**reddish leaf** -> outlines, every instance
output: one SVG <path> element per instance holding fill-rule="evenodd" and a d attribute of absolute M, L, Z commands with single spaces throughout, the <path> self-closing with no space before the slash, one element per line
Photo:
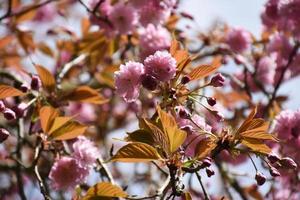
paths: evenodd
<path fill-rule="evenodd" d="M 8 97 L 21 96 L 25 94 L 21 91 L 13 87 L 6 85 L 0 85 L 0 99 L 3 99 Z"/>

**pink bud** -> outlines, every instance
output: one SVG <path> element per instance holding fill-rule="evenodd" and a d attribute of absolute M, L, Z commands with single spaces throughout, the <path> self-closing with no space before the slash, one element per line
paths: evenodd
<path fill-rule="evenodd" d="M 0 143 L 4 142 L 8 137 L 10 134 L 6 129 L 2 128 L 0 128 Z"/>
<path fill-rule="evenodd" d="M 184 107 L 180 106 L 178 108 L 178 113 L 180 118 L 185 119 L 189 119 L 190 118 L 190 114 L 188 112 Z"/>
<path fill-rule="evenodd" d="M 36 90 L 38 91 L 40 88 L 42 84 L 40 78 L 36 75 L 32 75 L 31 85 L 31 89 Z"/>
<path fill-rule="evenodd" d="M 210 177 L 214 175 L 215 173 L 212 169 L 208 168 L 206 168 L 206 172 L 208 177 Z"/>
<path fill-rule="evenodd" d="M 271 175 L 271 176 L 276 177 L 280 176 L 280 172 L 276 169 L 277 168 L 271 167 L 269 171 Z"/>
<path fill-rule="evenodd" d="M 5 109 L 5 103 L 4 105 L 3 101 L 0 100 L 0 112 L 3 112 Z"/>
<path fill-rule="evenodd" d="M 208 97 L 207 99 L 207 103 L 211 106 L 214 106 L 216 103 L 216 99 L 212 97 Z"/>
<path fill-rule="evenodd" d="M 285 157 L 283 158 L 279 161 L 282 166 L 288 168 L 292 169 L 296 169 L 297 167 L 297 165 L 294 160 L 288 157 Z"/>
<path fill-rule="evenodd" d="M 180 128 L 188 133 L 191 133 L 193 129 L 194 128 L 190 125 L 184 125 L 186 126 L 183 126 Z"/>
<path fill-rule="evenodd" d="M 220 73 L 218 73 L 218 74 L 214 76 L 211 80 L 210 85 L 214 87 L 220 87 L 224 86 L 225 81 L 225 77 Z"/>
<path fill-rule="evenodd" d="M 257 183 L 260 187 L 262 185 L 266 182 L 266 178 L 262 173 L 258 172 L 257 172 L 255 178 L 257 182 Z"/>
<path fill-rule="evenodd" d="M 207 157 L 203 159 L 202 162 L 201 167 L 204 168 L 212 166 L 211 165 L 211 158 Z"/>
<path fill-rule="evenodd" d="M 16 119 L 16 115 L 14 111 L 8 108 L 5 108 L 4 112 L 3 113 L 5 119 L 9 121 L 11 120 L 15 120 Z"/>
<path fill-rule="evenodd" d="M 26 84 L 22 84 L 20 87 L 20 89 L 23 93 L 27 93 L 29 89 L 27 85 Z"/>
<path fill-rule="evenodd" d="M 154 77 L 150 75 L 146 74 L 145 74 L 141 76 L 141 80 L 143 87 L 151 91 L 155 90 L 158 84 L 158 80 Z"/>
<path fill-rule="evenodd" d="M 182 84 L 186 84 L 191 81 L 190 77 L 186 75 L 182 77 L 181 82 Z"/>
<path fill-rule="evenodd" d="M 23 102 L 21 103 L 17 106 L 16 105 L 13 109 L 14 113 L 15 111 L 16 117 L 21 118 L 23 117 L 27 107 L 27 104 Z"/>
<path fill-rule="evenodd" d="M 272 164 L 275 163 L 280 160 L 279 156 L 275 154 L 270 154 L 269 156 L 268 154 L 268 159 Z"/>

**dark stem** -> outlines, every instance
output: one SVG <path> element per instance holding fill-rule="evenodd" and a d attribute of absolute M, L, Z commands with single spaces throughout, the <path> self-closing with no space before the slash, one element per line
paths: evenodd
<path fill-rule="evenodd" d="M 203 184 L 201 177 L 197 171 L 196 173 L 195 173 L 199 182 L 201 186 L 201 188 L 203 192 L 205 199 L 206 200 L 210 200 L 210 198 Z"/>
<path fill-rule="evenodd" d="M 33 10 L 37 9 L 50 3 L 55 1 L 59 1 L 57 0 L 49 0 L 42 2 L 42 3 L 31 6 L 19 11 L 15 13 L 10 10 L 11 11 L 5 14 L 5 15 L 0 18 L 0 21 L 4 20 L 3 19 L 15 16 L 16 17 L 24 14 Z M 13 0 L 9 0 L 11 1 Z"/>
<path fill-rule="evenodd" d="M 297 42 L 294 47 L 290 55 L 289 56 L 288 61 L 286 65 L 283 69 L 281 74 L 280 75 L 279 79 L 274 88 L 273 92 L 269 101 L 268 105 L 267 105 L 264 113 L 268 113 L 269 108 L 271 107 L 276 97 L 278 91 L 284 79 L 285 74 L 293 61 L 295 56 L 296 55 L 298 50 L 300 46 L 300 43 L 298 42 Z"/>
<path fill-rule="evenodd" d="M 21 149 L 22 141 L 24 134 L 24 119 L 22 118 L 21 117 L 18 121 L 18 128 L 17 143 L 16 152 L 17 160 L 21 161 L 22 160 Z M 16 173 L 18 188 L 19 194 L 22 200 L 26 200 L 26 198 L 23 186 L 24 186 L 23 180 L 22 176 L 21 171 L 22 166 L 20 162 L 16 162 Z"/>
<path fill-rule="evenodd" d="M 51 198 L 48 193 L 47 189 L 46 189 L 44 181 L 41 176 L 39 172 L 38 165 L 38 161 L 44 148 L 43 142 L 42 141 L 38 141 L 35 149 L 35 153 L 34 160 L 33 160 L 31 168 L 34 168 L 34 171 L 37 178 L 39 184 L 40 190 L 45 200 L 51 200 Z"/>
<path fill-rule="evenodd" d="M 8 0 L 7 12 L 2 16 L 1 15 L 0 21 L 6 18 L 7 16 L 8 18 L 11 14 L 12 8 L 12 0 Z"/>
<path fill-rule="evenodd" d="M 224 180 L 224 181 L 228 182 L 233 189 L 238 193 L 243 200 L 248 200 L 248 198 L 245 193 L 243 189 L 239 184 L 237 180 L 232 178 L 228 177 L 227 173 L 225 172 L 221 164 L 221 163 L 216 160 L 215 159 L 215 163 L 221 175 Z"/>

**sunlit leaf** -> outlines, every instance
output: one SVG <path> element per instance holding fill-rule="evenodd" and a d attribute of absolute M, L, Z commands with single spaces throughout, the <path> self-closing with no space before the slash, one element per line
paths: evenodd
<path fill-rule="evenodd" d="M 178 41 L 175 39 L 173 39 L 170 46 L 170 50 L 169 50 L 171 55 L 174 56 L 177 50 L 178 51 L 180 49 L 180 45 Z"/>
<path fill-rule="evenodd" d="M 186 132 L 178 128 L 176 121 L 173 116 L 164 111 L 158 106 L 157 109 L 157 111 L 163 127 L 164 133 L 166 133 L 169 139 L 169 146 L 170 144 L 169 151 L 172 153 L 178 149 L 183 143 L 185 140 L 187 135 Z"/>
<path fill-rule="evenodd" d="M 42 53 L 50 57 L 54 57 L 54 54 L 52 50 L 46 43 L 42 42 L 38 44 L 37 47 Z"/>
<path fill-rule="evenodd" d="M 110 100 L 105 98 L 98 92 L 98 91 L 88 86 L 79 86 L 69 93 L 67 96 L 63 97 L 65 100 L 81 102 L 97 104 L 103 104 L 108 102 Z"/>
<path fill-rule="evenodd" d="M 26 52 L 26 53 L 30 53 L 34 51 L 36 47 L 36 45 L 35 45 L 33 37 L 32 32 L 26 31 L 22 31 L 18 30 L 17 32 L 17 36 L 18 40 L 22 47 Z"/>
<path fill-rule="evenodd" d="M 124 191 L 118 186 L 108 182 L 101 182 L 89 188 L 86 194 L 82 199 L 83 200 L 106 200 L 109 198 L 107 197 L 114 198 L 118 198 L 116 197 L 124 198 L 128 196 L 126 192 Z"/>
<path fill-rule="evenodd" d="M 56 84 L 54 76 L 52 75 L 50 71 L 49 71 L 44 67 L 40 65 L 35 65 L 35 67 L 41 80 L 42 84 L 44 88 L 51 92 L 55 90 L 55 86 Z"/>
<path fill-rule="evenodd" d="M 248 116 L 237 131 L 237 135 L 238 134 L 246 130 L 247 130 L 248 127 L 251 122 L 255 116 L 257 111 L 257 107 L 254 107 L 250 114 Z"/>
<path fill-rule="evenodd" d="M 21 96 L 25 94 L 21 91 L 13 87 L 6 85 L 0 85 L 0 99 L 3 99 L 8 97 Z"/>
<path fill-rule="evenodd" d="M 258 200 L 264 200 L 264 199 L 262 195 L 259 191 L 257 185 L 254 185 L 244 188 L 244 191 L 250 195 L 253 199 Z"/>
<path fill-rule="evenodd" d="M 199 160 L 204 158 L 208 156 L 211 152 L 212 151 L 214 150 L 217 145 L 216 143 L 209 138 L 205 138 L 207 139 L 200 140 L 197 144 L 195 150 L 195 154 L 197 158 L 198 160 L 199 158 Z"/>
<path fill-rule="evenodd" d="M 184 192 L 186 193 L 182 194 L 182 199 L 185 200 L 192 200 L 192 197 L 190 193 L 188 192 Z"/>
<path fill-rule="evenodd" d="M 62 127 L 62 126 L 66 124 L 73 119 L 72 117 L 68 117 L 62 116 L 64 117 L 57 117 L 53 120 L 53 124 L 52 122 L 51 128 L 48 133 L 49 135 L 51 134 L 58 129 Z"/>
<path fill-rule="evenodd" d="M 189 73 L 189 78 L 190 76 L 191 80 L 196 80 L 207 77 L 208 76 L 217 71 L 222 64 L 221 59 L 222 61 L 221 57 L 216 57 L 212 62 L 211 64 L 205 65 L 201 65 L 195 68 Z"/>
<path fill-rule="evenodd" d="M 83 125 L 76 121 L 70 121 L 68 122 L 59 128 L 57 129 L 53 132 L 52 131 L 49 137 L 49 140 L 67 140 L 75 138 L 80 135 L 84 133 L 87 128 L 85 125 Z"/>
<path fill-rule="evenodd" d="M 7 36 L 0 38 L 0 49 L 4 48 L 5 47 L 9 44 L 11 43 L 14 38 L 12 35 L 7 35 Z"/>
<path fill-rule="evenodd" d="M 58 109 L 54 109 L 53 107 L 49 106 L 44 106 L 40 109 L 39 114 L 39 115 L 41 123 L 42 128 L 45 133 L 48 133 L 53 123 L 55 118 L 59 116 L 59 113 Z"/>
<path fill-rule="evenodd" d="M 119 149 L 118 152 L 109 160 L 115 162 L 115 161 L 126 162 L 147 162 L 156 160 L 160 160 L 161 158 L 159 154 L 154 147 L 151 146 L 147 144 L 138 142 L 134 142 L 126 145 Z"/>
<path fill-rule="evenodd" d="M 264 154 L 268 154 L 272 151 L 271 150 L 266 144 L 264 144 L 262 140 L 255 139 L 249 138 L 245 138 L 240 142 L 244 145 L 256 152 L 258 152 Z"/>

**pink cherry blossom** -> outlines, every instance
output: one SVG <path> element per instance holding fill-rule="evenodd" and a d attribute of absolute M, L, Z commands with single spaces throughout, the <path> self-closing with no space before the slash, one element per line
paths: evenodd
<path fill-rule="evenodd" d="M 276 55 L 272 55 L 274 56 L 266 56 L 261 58 L 258 63 L 257 68 L 257 80 L 258 80 L 263 84 L 273 84 L 277 65 L 276 62 Z"/>
<path fill-rule="evenodd" d="M 247 50 L 250 46 L 252 40 L 251 38 L 251 34 L 247 31 L 241 28 L 233 28 L 229 30 L 225 39 L 226 43 L 228 44 L 231 49 L 237 53 L 242 53 Z"/>
<path fill-rule="evenodd" d="M 99 155 L 99 151 L 98 150 L 95 146 L 93 142 L 89 140 L 85 137 L 83 136 L 79 136 L 77 141 L 73 143 L 72 148 L 73 146 L 73 157 L 77 159 L 83 167 L 85 166 L 89 167 L 93 164 L 94 164 L 96 160 Z"/>
<path fill-rule="evenodd" d="M 135 101 L 138 97 L 139 95 L 139 91 L 141 84 L 141 75 L 144 74 L 144 65 L 141 63 L 129 61 L 123 65 L 120 66 L 120 71 L 115 72 L 114 77 L 115 75 L 115 80 L 116 92 L 122 97 L 123 97 L 126 102 L 131 102 Z"/>
<path fill-rule="evenodd" d="M 144 58 L 150 55 L 155 53 L 157 51 L 166 50 L 169 48 L 171 41 L 171 36 L 167 29 L 161 26 L 156 26 L 156 28 L 153 24 L 149 24 L 147 27 L 140 32 L 140 39 L 141 53 L 141 57 Z"/>
<path fill-rule="evenodd" d="M 52 182 L 52 184 L 53 188 L 57 190 L 72 189 L 78 184 L 83 183 L 89 172 L 87 168 L 82 167 L 78 161 L 74 158 L 65 156 L 66 157 L 62 157 L 55 162 L 52 167 L 50 172 L 49 177 Z"/>
<path fill-rule="evenodd" d="M 167 20 L 171 13 L 171 9 L 162 6 L 159 1 L 155 0 L 149 0 L 148 3 L 139 10 L 139 21 L 143 26 L 147 26 L 148 24 L 152 24 L 157 25 L 162 24 Z"/>
<path fill-rule="evenodd" d="M 171 55 L 171 54 L 165 51 L 158 51 L 153 55 L 151 55 L 146 58 L 144 62 L 145 68 L 145 73 L 150 75 L 161 81 L 168 81 L 174 77 L 176 72 L 176 61 Z"/>
<path fill-rule="evenodd" d="M 138 21 L 137 20 L 138 18 L 136 10 L 132 7 L 121 2 L 116 4 L 111 8 L 111 10 L 108 15 L 108 18 L 111 22 L 114 28 L 120 34 L 131 34 L 137 24 Z"/>

